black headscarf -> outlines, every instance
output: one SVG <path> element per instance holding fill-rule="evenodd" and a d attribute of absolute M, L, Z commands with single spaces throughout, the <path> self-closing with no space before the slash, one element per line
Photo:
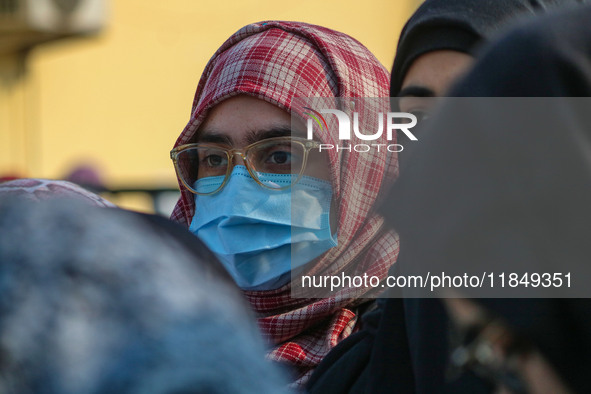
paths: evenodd
<path fill-rule="evenodd" d="M 582 0 L 426 0 L 417 10 L 407 22 L 401 33 L 393 66 L 390 93 L 391 98 L 397 96 L 409 67 L 418 57 L 428 52 L 439 50 L 453 50 L 473 55 L 476 49 L 483 40 L 488 41 L 493 35 L 517 16 L 524 16 L 546 11 L 549 8 L 553 7 L 570 5 L 582 2 Z"/>
<path fill-rule="evenodd" d="M 452 382 L 446 382 L 446 367 L 449 357 L 447 316 L 439 300 L 419 298 L 392 298 L 379 300 L 380 309 L 364 316 L 363 329 L 339 344 L 322 362 L 311 379 L 308 388 L 310 393 L 380 392 L 415 393 L 487 393 L 493 390 L 475 375 L 465 375 Z M 385 201 L 384 216 L 401 234 L 401 253 L 392 275 L 409 275 L 405 270 L 427 253 L 437 262 L 446 239 L 454 235 L 467 240 L 461 245 L 471 245 L 466 227 L 461 233 L 462 218 L 470 218 L 470 208 L 488 198 L 493 202 L 498 201 L 498 195 L 485 192 L 477 195 L 471 185 L 481 179 L 487 182 L 492 190 L 502 195 L 507 189 L 492 182 L 507 178 L 502 176 L 484 177 L 478 166 L 487 147 L 496 152 L 511 136 L 506 128 L 490 134 L 499 145 L 483 144 L 483 135 L 475 134 L 480 124 L 491 124 L 504 118 L 493 112 L 485 112 L 490 118 L 475 124 L 472 130 L 461 128 L 454 130 L 454 116 L 443 117 L 444 112 L 430 118 L 435 127 L 426 129 L 417 148 L 417 157 L 410 158 L 393 191 Z M 586 8 L 576 19 L 566 15 L 550 22 L 546 17 L 537 24 L 509 34 L 498 45 L 483 53 L 483 58 L 449 96 L 483 96 L 591 96 L 588 60 L 590 34 L 586 33 L 591 11 Z M 578 378 L 565 375 L 570 370 L 576 373 L 589 369 L 585 356 L 589 347 L 589 302 L 568 300 L 499 300 L 487 301 L 487 307 L 505 316 L 512 326 L 531 339 L 555 365 L 568 358 L 558 372 L 579 389 Z M 523 149 L 516 149 L 514 157 L 545 164 L 528 176 L 544 185 L 549 173 L 555 181 L 562 178 L 552 167 L 561 169 L 566 159 L 555 157 L 546 141 L 540 141 L 532 151 L 528 145 L 538 137 L 529 137 L 521 140 Z M 512 172 L 516 163 L 498 155 L 492 169 L 509 168 Z M 559 138 L 564 129 L 549 121 L 553 131 L 550 139 Z M 591 195 L 579 199 L 575 209 L 581 209 L 581 203 L 591 201 Z M 591 226 L 591 221 L 582 215 L 579 224 Z M 496 236 L 511 234 L 507 229 L 498 229 Z M 518 184 L 524 180 L 517 176 L 510 179 Z M 548 217 L 549 210 L 538 217 L 543 220 Z M 501 239 L 498 250 L 507 250 Z M 537 199 L 531 198 L 524 204 L 531 205 Z M 581 233 L 585 238 L 591 233 L 590 229 Z M 581 157 L 586 148 L 579 147 Z M 577 347 L 582 351 L 573 357 Z M 577 141 L 571 133 L 570 142 Z M 474 193 L 462 194 L 469 189 Z"/>
<path fill-rule="evenodd" d="M 483 108 L 473 103 L 473 110 L 460 118 L 454 110 L 463 103 L 451 100 L 432 119 L 433 127 L 424 129 L 423 141 L 409 160 L 390 197 L 397 210 L 387 210 L 386 215 L 400 234 L 402 249 L 414 264 L 437 262 L 439 270 L 490 263 L 513 262 L 534 271 L 559 272 L 580 266 L 588 266 L 591 248 L 591 128 L 591 6 L 546 17 L 512 30 L 484 52 L 472 70 L 449 94 L 454 97 L 553 97 L 546 111 L 536 111 L 534 127 L 515 127 L 513 114 L 505 104 Z M 503 317 L 512 328 L 535 344 L 570 388 L 576 392 L 591 393 L 591 381 L 587 376 L 591 366 L 591 299 L 499 299 L 479 300 L 486 308 Z M 588 283 L 591 278 L 578 276 L 575 280 Z M 575 101 L 574 96 L 588 97 L 583 101 Z"/>

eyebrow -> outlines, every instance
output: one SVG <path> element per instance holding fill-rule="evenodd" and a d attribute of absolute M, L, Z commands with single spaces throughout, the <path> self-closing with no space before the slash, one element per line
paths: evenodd
<path fill-rule="evenodd" d="M 292 131 L 291 127 L 283 126 L 277 126 L 266 129 L 254 130 L 247 133 L 245 139 L 246 139 L 245 143 L 248 145 L 258 141 L 270 138 L 288 136 L 292 136 Z M 228 135 L 215 129 L 208 129 L 198 133 L 196 140 L 196 142 L 215 143 L 233 146 L 233 139 Z M 298 134 L 296 131 L 294 134 Z"/>
<path fill-rule="evenodd" d="M 429 88 L 422 86 L 412 85 L 403 89 L 399 92 L 398 97 L 406 97 L 410 96 L 415 97 L 436 97 L 435 92 Z"/>
<path fill-rule="evenodd" d="M 292 131 L 291 127 L 283 126 L 276 126 L 268 129 L 256 130 L 248 132 L 246 136 L 246 143 L 251 144 L 261 140 L 277 137 L 292 136 Z"/>
<path fill-rule="evenodd" d="M 196 142 L 215 143 L 224 144 L 232 146 L 232 139 L 228 136 L 216 130 L 206 130 L 197 134 Z"/>

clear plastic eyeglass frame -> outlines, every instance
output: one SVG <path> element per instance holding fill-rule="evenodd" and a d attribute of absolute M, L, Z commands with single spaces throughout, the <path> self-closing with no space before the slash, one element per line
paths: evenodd
<path fill-rule="evenodd" d="M 211 195 L 216 193 L 223 189 L 229 179 L 235 164 L 233 158 L 237 155 L 243 159 L 244 164 L 252 178 L 261 186 L 267 189 L 274 190 L 284 190 L 289 188 L 298 182 L 303 175 L 305 170 L 309 151 L 320 146 L 320 142 L 297 137 L 274 137 L 255 142 L 241 149 L 227 148 L 218 144 L 206 143 L 193 143 L 181 145 L 175 148 L 170 151 L 170 156 L 173 162 L 176 173 L 185 188 L 194 194 L 203 195 Z M 280 187 L 272 187 L 262 182 L 258 177 L 257 172 L 248 159 L 248 154 L 252 149 L 264 144 L 268 144 L 273 142 L 279 143 L 284 142 L 299 144 L 303 149 L 303 155 L 301 167 L 298 174 L 291 174 L 296 176 L 295 180 L 288 185 Z M 178 157 L 181 152 L 194 148 L 211 148 L 226 152 L 228 163 L 224 180 L 218 188 L 210 192 L 205 193 L 197 191 L 183 175 L 179 164 Z"/>

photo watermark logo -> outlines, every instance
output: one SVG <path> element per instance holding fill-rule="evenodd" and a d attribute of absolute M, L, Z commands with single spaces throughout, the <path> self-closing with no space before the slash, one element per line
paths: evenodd
<path fill-rule="evenodd" d="M 317 124 L 320 130 L 328 130 L 328 125 L 324 115 L 334 115 L 338 123 L 338 139 L 344 143 L 341 145 L 337 145 L 325 143 L 319 145 L 318 149 L 320 152 L 333 149 L 353 151 L 362 153 L 371 151 L 373 148 L 378 151 L 399 152 L 403 151 L 403 146 L 398 143 L 386 144 L 371 143 L 381 138 L 385 131 L 387 141 L 395 141 L 396 131 L 402 133 L 412 141 L 418 141 L 417 137 L 409 130 L 417 125 L 417 119 L 414 114 L 403 112 L 379 112 L 377 115 L 377 131 L 368 134 L 366 130 L 362 131 L 360 125 L 360 116 L 358 112 L 352 112 L 353 120 L 345 111 L 334 109 L 324 109 L 316 110 L 310 107 L 306 106 L 302 108 L 310 112 L 304 112 L 305 115 L 309 116 L 306 126 L 307 132 L 307 139 L 312 140 L 314 132 L 314 124 Z M 364 141 L 368 141 L 368 143 L 356 144 L 352 145 L 349 143 L 353 135 L 358 139 Z M 406 121 L 403 124 L 400 120 Z"/>

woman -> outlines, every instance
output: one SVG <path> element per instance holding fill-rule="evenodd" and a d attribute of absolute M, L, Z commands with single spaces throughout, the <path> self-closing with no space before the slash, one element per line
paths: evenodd
<path fill-rule="evenodd" d="M 591 7 L 587 6 L 558 14 L 545 16 L 510 31 L 484 51 L 474 67 L 449 94 L 460 99 L 449 101 L 433 119 L 433 126 L 424 130 L 424 143 L 409 161 L 392 194 L 401 208 L 387 215 L 400 233 L 407 258 L 427 269 L 466 271 L 471 269 L 509 275 L 519 271 L 537 274 L 553 273 L 552 282 L 538 285 L 522 275 L 510 286 L 501 287 L 498 275 L 496 285 L 483 289 L 456 290 L 461 295 L 499 297 L 487 299 L 450 299 L 445 301 L 453 320 L 468 334 L 455 350 L 453 361 L 465 376 L 471 373 L 490 381 L 496 388 L 494 392 L 562 393 L 566 392 L 591 393 L 589 374 L 591 362 L 591 303 L 589 299 L 589 266 L 591 222 L 591 173 L 589 163 L 591 140 L 591 24 Z M 458 384 L 455 393 L 474 393 L 463 384 Z M 567 284 L 566 273 L 573 279 Z"/>
<path fill-rule="evenodd" d="M 520 18 L 579 3 L 578 0 L 425 0 L 408 21 L 401 32 L 393 65 L 390 92 L 390 97 L 399 97 L 399 106 L 401 111 L 414 113 L 420 118 L 428 112 L 433 103 L 433 97 L 442 97 L 456 79 L 466 72 L 471 65 L 474 57 L 480 47 L 491 39 L 500 31 Z"/>
<path fill-rule="evenodd" d="M 293 100 L 297 97 L 320 97 L 335 104 L 334 97 L 386 97 L 389 78 L 387 71 L 364 46 L 347 35 L 325 28 L 303 23 L 270 21 L 248 25 L 231 36 L 214 55 L 206 67 L 197 88 L 190 120 L 178 139 L 172 152 L 182 194 L 172 215 L 173 219 L 185 224 L 213 250 L 241 288 L 258 316 L 262 333 L 272 346 L 268 358 L 292 366 L 297 385 L 305 383 L 313 369 L 330 349 L 356 329 L 364 302 L 372 293 L 370 288 L 344 288 L 324 298 L 295 298 L 291 297 L 290 271 L 292 263 L 299 274 L 330 275 L 373 275 L 383 279 L 398 255 L 398 242 L 395 233 L 384 229 L 382 218 L 374 213 L 375 202 L 397 175 L 396 153 L 372 151 L 362 154 L 344 149 L 330 149 L 323 155 L 312 147 L 308 152 L 308 165 L 283 175 L 278 168 L 297 158 L 290 149 L 301 149 L 310 142 L 291 135 L 303 129 L 296 124 L 292 129 L 290 115 L 304 123 L 309 111 Z M 303 204 L 302 215 L 313 221 L 328 217 L 321 231 L 309 231 L 320 241 L 295 243 L 290 238 L 290 210 L 302 185 L 310 183 L 314 189 L 314 197 Z M 315 133 L 316 143 L 339 145 L 338 132 L 320 127 Z M 272 166 L 249 159 L 272 145 Z M 276 216 L 287 216 L 287 235 L 285 225 Z M 373 143 L 387 143 L 385 134 Z M 288 184 L 281 184 L 280 176 L 288 176 Z M 387 107 L 383 106 L 374 110 L 387 113 Z M 355 135 L 349 144 L 361 142 Z M 303 183 L 294 173 L 303 173 Z M 290 255 L 291 247 L 301 249 Z M 290 190 L 295 196 L 290 202 Z"/>
<path fill-rule="evenodd" d="M 309 382 L 308 389 L 311 393 L 363 391 L 370 392 L 392 392 L 427 393 L 440 392 L 444 384 L 448 358 L 448 318 L 443 304 L 437 299 L 420 298 L 407 287 L 396 293 L 391 292 L 386 295 L 391 299 L 377 301 L 381 307 L 364 317 L 363 330 L 344 341 L 326 357 Z M 390 95 L 398 98 L 393 107 L 402 111 L 414 113 L 419 120 L 429 113 L 436 97 L 447 95 L 450 87 L 471 66 L 477 51 L 506 26 L 560 6 L 574 5 L 581 2 L 574 0 L 426 0 L 409 19 L 401 33 L 393 66 Z M 432 137 L 418 132 L 419 141 L 409 141 L 403 136 L 399 136 L 405 148 L 399 157 L 401 173 L 405 172 L 412 153 Z M 392 271 L 393 275 L 413 275 L 407 271 L 415 266 L 414 260 L 406 255 L 407 249 L 403 246 L 397 263 Z M 397 199 L 387 198 L 384 210 L 400 213 Z M 419 227 L 409 215 L 409 226 L 419 233 L 433 228 L 428 222 Z M 465 384 L 472 384 L 472 393 L 487 391 L 479 382 L 463 377 Z M 510 88 L 507 84 L 498 82 L 499 88 Z M 428 242 L 419 245 L 427 250 Z M 417 181 L 422 182 L 425 178 L 417 177 Z M 450 211 L 443 205 L 442 212 Z M 444 233 L 448 229 L 437 229 Z M 430 193 L 423 196 L 429 199 Z"/>

